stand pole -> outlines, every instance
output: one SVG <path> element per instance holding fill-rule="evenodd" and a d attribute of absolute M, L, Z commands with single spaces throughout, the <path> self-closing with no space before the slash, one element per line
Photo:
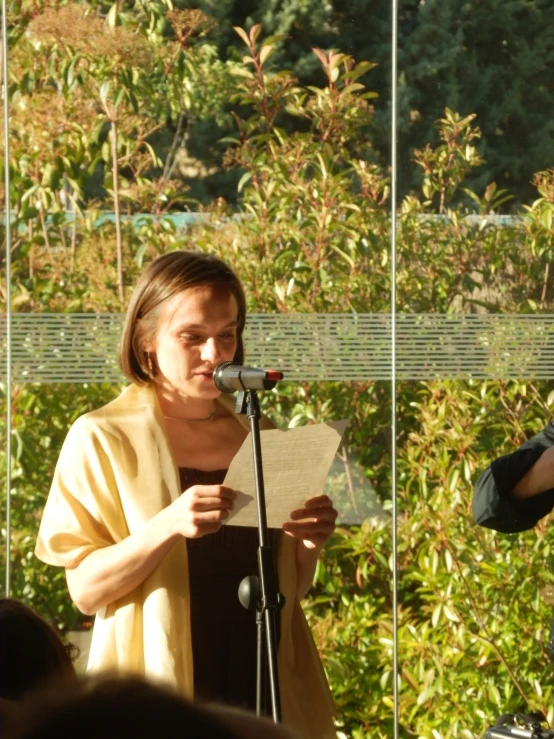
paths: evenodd
<path fill-rule="evenodd" d="M 259 422 L 261 416 L 257 394 L 254 390 L 246 390 L 238 394 L 236 412 L 247 415 L 250 422 L 256 490 L 259 538 L 258 557 L 259 578 L 249 577 L 245 578 L 239 587 L 239 599 L 246 608 L 256 605 L 257 641 L 257 666 L 256 703 L 257 715 L 264 715 L 266 658 L 269 669 L 269 681 L 271 704 L 271 715 L 275 723 L 281 723 L 280 695 L 277 662 L 277 646 L 275 614 L 284 604 L 284 597 L 278 592 L 274 553 L 268 537 Z"/>
<path fill-rule="evenodd" d="M 259 605 L 259 599 L 256 604 L 256 626 L 257 642 L 256 683 L 256 710 L 257 716 L 267 715 L 266 698 L 266 676 L 267 664 L 265 648 L 265 632 L 264 615 Z"/>

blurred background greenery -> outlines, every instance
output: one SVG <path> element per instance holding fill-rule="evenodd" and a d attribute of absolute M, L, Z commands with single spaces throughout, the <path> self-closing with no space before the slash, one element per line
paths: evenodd
<path fill-rule="evenodd" d="M 391 6 L 386 0 L 259 2 L 68 2 L 32 0 L 10 3 L 9 38 L 12 283 L 0 296 L 19 312 L 123 312 L 142 267 L 165 250 L 201 248 L 224 257 L 244 280 L 251 312 L 387 313 L 390 309 L 390 148 Z M 407 1 L 399 3 L 399 143 L 400 165 L 397 259 L 397 305 L 402 312 L 551 312 L 554 193 L 554 7 L 544 0 Z M 554 384 L 530 380 L 468 380 L 399 383 L 397 390 L 397 471 L 399 499 L 400 732 L 404 737 L 480 737 L 499 714 L 524 709 L 542 710 L 554 721 L 552 671 L 545 647 L 552 612 L 539 595 L 552 581 L 552 534 L 547 521 L 521 536 L 501 536 L 475 527 L 470 516 L 472 485 L 492 458 L 516 447 L 550 420 Z M 392 735 L 391 384 L 368 377 L 364 382 L 286 384 L 263 398 L 265 410 L 282 426 L 347 417 L 351 420 L 335 471 L 335 484 L 349 493 L 360 521 L 340 527 L 324 552 L 306 608 L 338 704 L 340 737 L 388 737 Z M 117 385 L 17 385 L 13 389 L 12 528 L 13 595 L 30 603 L 62 631 L 91 628 L 69 601 L 63 574 L 33 557 L 34 539 L 59 449 L 69 426 L 79 415 L 108 401 L 122 388 Z M 367 496 L 379 504 L 368 513 L 363 507 Z M 195 213 L 185 225 L 174 216 Z"/>

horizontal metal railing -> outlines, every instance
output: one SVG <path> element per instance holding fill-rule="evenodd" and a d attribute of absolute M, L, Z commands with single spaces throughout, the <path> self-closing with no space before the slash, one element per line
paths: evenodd
<path fill-rule="evenodd" d="M 554 377 L 554 316 L 546 314 L 396 314 L 396 375 L 398 380 L 465 379 L 550 379 Z M 287 380 L 352 381 L 387 380 L 391 379 L 391 318 L 389 314 L 257 314 L 248 316 L 245 339 L 248 364 L 284 370 Z M 12 316 L 12 370 L 14 383 L 119 382 L 123 379 L 117 363 L 117 352 L 124 314 L 17 313 Z M 6 316 L 0 314 L 0 366 L 5 374 Z"/>

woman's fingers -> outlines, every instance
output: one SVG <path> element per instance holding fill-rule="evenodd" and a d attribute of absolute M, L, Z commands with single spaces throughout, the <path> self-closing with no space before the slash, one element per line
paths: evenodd
<path fill-rule="evenodd" d="M 305 508 L 310 509 L 322 507 L 332 507 L 332 502 L 330 498 L 326 495 L 319 495 L 321 496 L 316 496 L 305 501 L 304 506 Z"/>
<path fill-rule="evenodd" d="M 337 511 L 330 505 L 308 507 L 306 504 L 304 508 L 297 509 L 291 512 L 290 517 L 291 521 L 297 521 L 303 519 L 318 519 L 330 521 L 335 521 L 338 515 Z"/>
<path fill-rule="evenodd" d="M 216 497 L 224 499 L 234 500 L 236 497 L 236 491 L 226 486 L 220 485 L 194 485 L 185 492 L 199 498 L 206 497 Z"/>
<path fill-rule="evenodd" d="M 230 488 L 219 485 L 195 485 L 188 489 L 184 494 L 187 498 L 191 510 L 196 511 L 204 511 L 223 508 L 232 509 L 234 500 L 236 497 L 236 492 Z"/>
<path fill-rule="evenodd" d="M 197 525 L 202 525 L 206 523 L 214 523 L 223 521 L 227 519 L 229 515 L 229 511 L 226 509 L 221 509 L 215 510 L 214 509 L 201 512 L 197 513 L 194 519 Z"/>
<path fill-rule="evenodd" d="M 190 503 L 190 510 L 197 512 L 224 509 L 231 510 L 233 507 L 233 499 L 214 497 L 193 498 Z"/>
<path fill-rule="evenodd" d="M 223 523 L 229 516 L 229 512 L 233 507 L 233 502 L 236 496 L 236 492 L 230 488 L 219 485 L 195 485 L 185 491 L 179 499 L 173 503 L 175 512 L 178 517 L 181 534 L 186 537 L 197 538 L 218 531 Z"/>
<path fill-rule="evenodd" d="M 190 538 L 200 538 L 208 534 L 217 532 L 221 527 L 224 521 L 228 518 L 229 514 L 228 509 L 222 509 L 218 510 L 213 510 L 195 513 L 191 521 L 188 523 L 186 533 L 183 534 Z"/>
<path fill-rule="evenodd" d="M 189 511 L 191 528 L 189 536 L 200 536 L 217 531 L 228 516 L 237 494 L 230 488 L 220 485 L 194 485 L 183 493 L 184 502 Z M 283 530 L 289 535 L 311 542 L 324 544 L 334 530 L 338 512 L 332 507 L 332 502 L 328 496 L 320 495 L 307 500 L 302 508 L 297 509 L 291 512 L 289 521 L 283 524 Z"/>
<path fill-rule="evenodd" d="M 320 534 L 328 536 L 335 530 L 334 521 L 325 522 L 327 521 L 315 520 L 317 521 L 307 521 L 295 522 L 291 521 L 285 522 L 282 526 L 283 530 L 288 533 L 299 538 L 310 538 L 314 535 Z"/>
<path fill-rule="evenodd" d="M 305 502 L 304 507 L 291 512 L 289 521 L 285 522 L 282 527 L 286 534 L 302 540 L 307 548 L 323 547 L 335 529 L 335 522 L 338 515 L 337 511 L 333 508 L 332 503 L 328 496 L 322 495 L 310 499 Z"/>
<path fill-rule="evenodd" d="M 331 536 L 332 532 L 303 534 L 284 529 L 285 534 L 303 542 L 304 546 L 308 549 L 317 549 L 321 550 L 325 545 Z"/>

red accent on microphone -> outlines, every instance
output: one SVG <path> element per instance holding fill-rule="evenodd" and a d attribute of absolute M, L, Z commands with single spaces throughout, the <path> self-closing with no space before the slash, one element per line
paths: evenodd
<path fill-rule="evenodd" d="M 266 373 L 266 378 L 267 380 L 276 382 L 282 379 L 283 379 L 284 376 L 282 372 L 275 370 L 267 370 Z"/>

